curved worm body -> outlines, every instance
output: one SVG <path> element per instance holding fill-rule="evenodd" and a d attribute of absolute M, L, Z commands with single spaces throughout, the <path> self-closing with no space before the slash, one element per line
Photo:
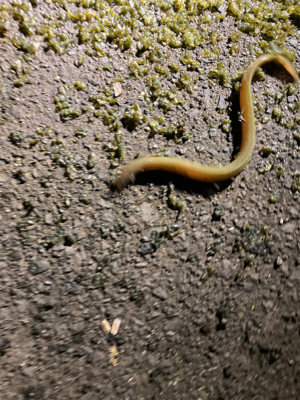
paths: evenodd
<path fill-rule="evenodd" d="M 178 174 L 188 178 L 203 182 L 217 182 L 229 179 L 237 175 L 243 170 L 250 160 L 252 155 L 255 138 L 255 123 L 251 91 L 251 83 L 254 73 L 259 67 L 268 62 L 275 61 L 282 65 L 292 76 L 295 80 L 299 82 L 299 75 L 291 62 L 284 56 L 275 52 L 259 56 L 246 70 L 241 81 L 240 98 L 240 109 L 242 113 L 242 134 L 240 150 L 234 161 L 225 166 L 208 166 L 195 162 L 180 159 L 172 157 L 148 157 L 137 159 L 124 167 L 121 174 L 116 180 L 115 184 L 117 189 L 120 191 L 139 173 L 144 171 L 159 170 Z"/>

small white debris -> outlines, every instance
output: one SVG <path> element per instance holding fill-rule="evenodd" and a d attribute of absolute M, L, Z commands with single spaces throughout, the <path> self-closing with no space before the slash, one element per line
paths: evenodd
<path fill-rule="evenodd" d="M 105 334 L 109 334 L 111 330 L 111 328 L 109 322 L 105 319 L 101 321 L 100 326 L 102 330 Z"/>
<path fill-rule="evenodd" d="M 111 330 L 111 334 L 114 335 L 116 335 L 118 333 L 121 322 L 121 319 L 120 318 L 116 318 L 113 322 Z"/>
<path fill-rule="evenodd" d="M 123 90 L 121 84 L 118 82 L 113 84 L 114 93 L 115 97 L 118 97 L 123 94 Z"/>

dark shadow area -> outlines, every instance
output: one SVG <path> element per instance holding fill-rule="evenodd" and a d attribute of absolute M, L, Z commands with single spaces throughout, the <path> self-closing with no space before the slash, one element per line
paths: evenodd
<path fill-rule="evenodd" d="M 228 116 L 229 116 L 230 120 L 231 120 L 232 132 L 231 131 L 233 146 L 233 152 L 231 156 L 231 162 L 232 162 L 238 153 L 240 148 L 242 135 L 241 127 L 241 123 L 239 119 L 240 112 L 239 97 L 239 93 L 238 93 L 233 89 L 232 93 L 229 99 L 231 102 L 231 110 Z"/>
<path fill-rule="evenodd" d="M 189 193 L 198 194 L 206 198 L 211 196 L 218 192 L 220 192 L 227 188 L 232 182 L 232 180 L 228 180 L 223 182 L 211 183 L 207 183 L 201 182 L 184 177 L 180 175 L 175 174 L 162 171 L 147 171 L 138 175 L 136 178 L 135 184 L 146 186 L 151 183 L 157 186 L 166 185 L 170 182 L 174 184 L 176 189 L 180 191 Z"/>
<path fill-rule="evenodd" d="M 284 67 L 279 64 L 275 62 L 270 62 L 266 64 L 262 67 L 262 68 L 268 77 L 269 76 L 274 77 L 279 80 L 281 85 L 294 82 L 293 78 L 291 76 Z M 255 76 L 252 81 L 255 82 Z"/>

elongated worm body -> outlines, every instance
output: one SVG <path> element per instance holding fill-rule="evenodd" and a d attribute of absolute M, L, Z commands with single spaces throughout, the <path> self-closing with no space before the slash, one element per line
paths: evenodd
<path fill-rule="evenodd" d="M 240 150 L 234 161 L 225 166 L 207 166 L 199 163 L 172 157 L 148 157 L 136 159 L 122 169 L 122 174 L 116 179 L 115 186 L 120 191 L 139 173 L 144 171 L 159 170 L 178 174 L 188 178 L 203 182 L 220 182 L 232 178 L 241 172 L 249 162 L 252 155 L 255 138 L 255 123 L 252 99 L 251 90 L 251 83 L 254 73 L 259 67 L 268 62 L 275 61 L 282 65 L 292 76 L 295 80 L 299 82 L 299 75 L 291 62 L 285 57 L 279 53 L 273 52 L 263 55 L 256 59 L 245 71 L 241 82 L 240 97 L 240 109 L 242 113 L 242 134 Z"/>

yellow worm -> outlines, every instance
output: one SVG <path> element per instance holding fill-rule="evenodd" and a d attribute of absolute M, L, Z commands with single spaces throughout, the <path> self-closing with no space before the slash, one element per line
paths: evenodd
<path fill-rule="evenodd" d="M 272 52 L 258 57 L 246 70 L 241 81 L 240 98 L 240 109 L 242 113 L 242 134 L 240 150 L 234 161 L 225 166 L 209 166 L 194 162 L 171 157 L 148 157 L 136 159 L 122 169 L 122 174 L 116 179 L 115 186 L 120 191 L 140 172 L 154 170 L 161 170 L 181 175 L 188 178 L 203 182 L 220 182 L 232 178 L 241 172 L 251 159 L 255 138 L 255 123 L 251 91 L 251 83 L 254 73 L 259 67 L 268 62 L 275 61 L 280 64 L 291 74 L 295 81 L 299 81 L 299 76 L 296 70 L 292 64 L 287 58 L 277 52 Z"/>

